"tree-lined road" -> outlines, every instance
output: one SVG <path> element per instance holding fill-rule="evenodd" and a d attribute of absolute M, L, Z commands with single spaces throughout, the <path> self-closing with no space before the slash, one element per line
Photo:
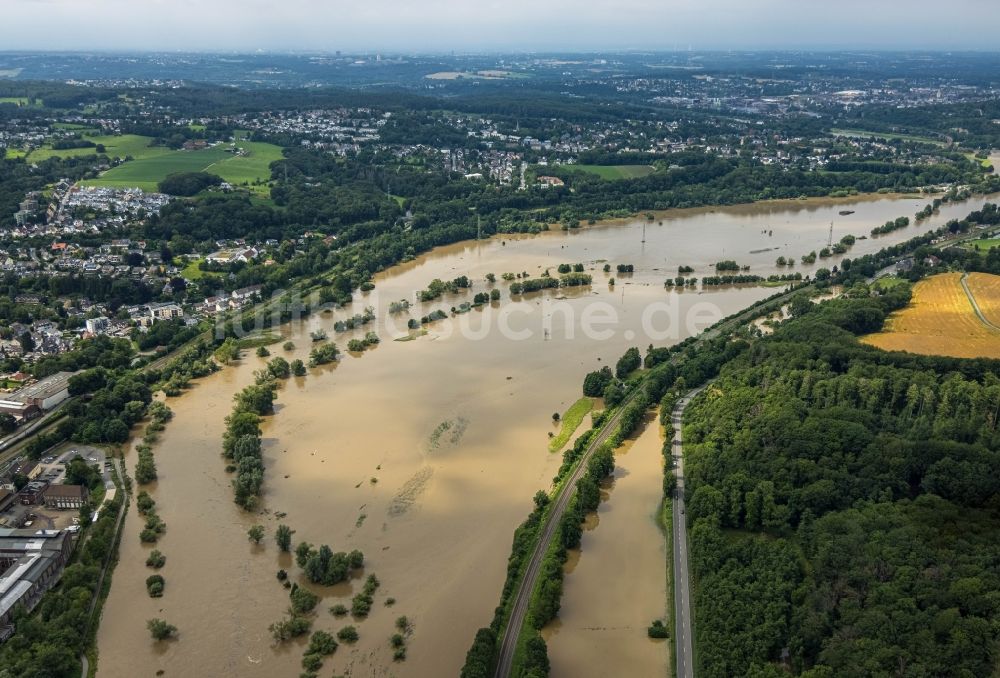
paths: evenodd
<path fill-rule="evenodd" d="M 687 547 L 682 440 L 682 421 L 684 410 L 693 398 L 705 388 L 702 386 L 683 397 L 675 406 L 671 414 L 671 421 L 673 430 L 672 453 L 675 476 L 677 480 L 672 502 L 672 523 L 675 621 L 674 625 L 676 672 L 677 678 L 694 678 L 693 631 L 690 598 L 690 582 Z"/>

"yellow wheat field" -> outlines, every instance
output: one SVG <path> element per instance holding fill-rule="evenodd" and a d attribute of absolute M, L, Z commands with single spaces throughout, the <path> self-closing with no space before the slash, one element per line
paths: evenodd
<path fill-rule="evenodd" d="M 961 273 L 944 273 L 923 280 L 914 285 L 912 304 L 891 315 L 882 332 L 862 338 L 863 342 L 885 350 L 900 351 L 929 355 L 943 355 L 966 358 L 983 357 L 1000 358 L 1000 332 L 988 327 L 979 319 L 961 285 Z M 991 321 L 1000 314 L 1000 276 L 984 274 L 970 274 L 969 286 L 983 312 Z"/>
<path fill-rule="evenodd" d="M 967 284 L 974 296 L 981 311 L 988 321 L 994 325 L 1000 327 L 1000 276 L 981 273 L 972 273 L 968 275 Z"/>

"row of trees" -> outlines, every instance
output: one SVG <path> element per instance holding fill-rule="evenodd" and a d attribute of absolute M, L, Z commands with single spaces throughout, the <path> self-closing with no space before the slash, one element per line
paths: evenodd
<path fill-rule="evenodd" d="M 264 470 L 261 448 L 261 433 L 260 424 L 262 416 L 273 413 L 273 402 L 276 395 L 276 384 L 271 380 L 265 379 L 260 383 L 248 386 L 234 396 L 234 406 L 232 412 L 226 419 L 226 430 L 223 436 L 223 454 L 231 463 L 227 468 L 236 474 L 233 484 L 236 503 L 246 510 L 253 510 L 257 505 L 263 480 Z"/>

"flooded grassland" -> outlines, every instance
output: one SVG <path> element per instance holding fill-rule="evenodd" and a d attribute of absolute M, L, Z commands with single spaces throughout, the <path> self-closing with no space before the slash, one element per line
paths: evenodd
<path fill-rule="evenodd" d="M 648 639 L 646 629 L 653 619 L 668 619 L 666 575 L 666 542 L 657 516 L 662 496 L 663 441 L 657 419 L 650 416 L 636 437 L 616 451 L 616 469 L 602 494 L 602 501 L 596 513 L 587 518 L 579 550 L 571 553 L 566 568 L 565 588 L 558 617 L 543 630 L 554 678 L 584 676 L 613 678 L 622 675 L 622 667 L 628 667 L 627 675 L 642 676 L 665 675 L 669 660 L 668 641 Z"/>
<path fill-rule="evenodd" d="M 232 397 L 265 362 L 251 353 L 169 402 L 175 414 L 155 448 L 160 480 L 150 491 L 168 530 L 156 546 L 167 556 L 165 596 L 151 600 L 145 590 L 147 547 L 138 542 L 141 519 L 131 511 L 98 637 L 101 676 L 298 676 L 304 641 L 273 646 L 267 626 L 283 616 L 289 597 L 274 575 L 285 568 L 299 585 L 306 584 L 289 556 L 280 554 L 272 536 L 279 521 L 295 529 L 294 540 L 365 552 L 366 574 L 375 573 L 382 582 L 368 620 L 335 619 L 327 610 L 361 588 L 360 578 L 333 588 L 309 587 L 323 596 L 312 628 L 335 631 L 350 623 L 359 629 L 358 643 L 342 645 L 325 663 L 322 674 L 429 676 L 456 675 L 476 628 L 489 622 L 503 582 L 513 528 L 527 515 L 535 491 L 549 486 L 560 459 L 547 451 L 553 411 L 564 412 L 578 397 L 585 372 L 613 363 L 629 346 L 670 345 L 778 290 L 760 286 L 668 291 L 662 285 L 681 265 L 692 266 L 697 277 L 713 274 L 715 261 L 731 258 L 760 276 L 776 273 L 776 256 L 798 257 L 826 245 L 832 220 L 835 241 L 845 234 L 861 235 L 891 218 L 915 213 L 927 200 L 885 198 L 857 202 L 854 215 L 839 216 L 846 205 L 760 206 L 668 213 L 651 222 L 640 219 L 530 237 L 500 238 L 445 247 L 378 275 L 374 292 L 356 295 L 353 306 L 282 328 L 294 351 L 271 345 L 272 355 L 306 359 L 311 347 L 309 332 L 321 326 L 340 347 L 376 328 L 381 344 L 283 383 L 274 415 L 264 423 L 265 484 L 261 515 L 243 513 L 235 504 L 219 449 Z M 526 272 L 535 278 L 545 269 L 580 261 L 593 277 L 592 287 L 540 292 L 512 301 L 502 272 Z M 623 477 L 604 510 L 614 512 L 627 501 L 647 502 L 641 486 L 660 488 L 661 468 L 636 452 L 656 437 L 648 431 L 622 459 Z M 483 278 L 495 273 L 502 301 L 427 326 L 427 333 L 405 342 L 405 319 L 456 306 L 491 288 Z M 387 327 L 389 301 L 409 299 L 436 277 L 447 281 L 464 274 L 474 281 L 474 290 L 415 305 Z M 966 214 L 983 200 L 948 206 L 927 222 L 875 239 L 858 241 L 847 256 L 869 253 Z M 414 625 L 405 662 L 394 662 L 389 641 L 398 615 L 407 615 Z M 335 335 L 333 322 L 375 305 L 378 326 Z M 180 629 L 176 642 L 152 643 L 144 623 L 152 617 L 162 617 Z M 612 550 L 650 528 L 638 518 L 605 535 Z M 578 572 L 604 569 L 586 564 L 599 531 L 586 537 Z M 247 541 L 247 527 L 262 523 L 268 533 L 261 547 Z M 566 611 L 577 608 L 575 573 L 567 577 Z M 805 274 L 840 261 L 836 257 L 793 269 Z M 633 264 L 635 273 L 623 277 L 614 272 L 616 264 Z M 558 636 L 553 643 L 554 666 L 564 661 Z M 657 613 L 650 608 L 636 623 L 648 624 Z M 650 596 L 666 586 L 662 570 Z M 659 499 L 649 490 L 649 516 Z"/>

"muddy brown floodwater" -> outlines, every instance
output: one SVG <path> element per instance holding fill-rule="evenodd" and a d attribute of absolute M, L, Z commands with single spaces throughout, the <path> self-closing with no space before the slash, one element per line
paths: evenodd
<path fill-rule="evenodd" d="M 832 220 L 835 240 L 848 233 L 860 235 L 891 218 L 914 214 L 927 200 L 884 198 L 853 201 L 789 203 L 670 212 L 649 223 L 640 219 L 530 237 L 505 238 L 447 246 L 379 275 L 374 292 L 356 296 L 353 306 L 283 328 L 297 348 L 287 353 L 276 343 L 271 353 L 305 359 L 310 349 L 309 331 L 322 326 L 341 347 L 364 331 L 333 335 L 333 322 L 375 305 L 382 343 L 362 355 L 350 355 L 281 386 L 276 414 L 264 423 L 265 491 L 261 516 L 238 510 L 218 451 L 232 397 L 265 362 L 248 352 L 242 361 L 196 383 L 190 391 L 168 402 L 176 414 L 154 448 L 160 481 L 150 489 L 168 529 L 156 547 L 166 555 L 164 597 L 150 600 L 145 591 L 147 547 L 139 543 L 140 518 L 130 511 L 118 565 L 98 635 L 101 678 L 148 676 L 298 676 L 304 641 L 273 647 L 267 627 L 284 614 L 289 599 L 274 575 L 283 567 L 301 584 L 298 569 L 274 547 L 273 530 L 282 521 L 296 530 L 294 540 L 365 552 L 366 570 L 382 581 L 371 616 L 364 621 L 336 620 L 327 610 L 361 588 L 359 579 L 334 588 L 310 587 L 324 597 L 312 628 L 334 631 L 355 622 L 361 637 L 353 647 L 345 644 L 324 663 L 323 675 L 439 677 L 456 675 L 476 629 L 490 621 L 503 582 L 513 529 L 528 513 L 535 490 L 549 487 L 560 457 L 546 452 L 552 412 L 564 410 L 578 398 L 584 373 L 615 361 L 629 346 L 670 345 L 778 290 L 760 287 L 666 292 L 662 280 L 689 264 L 698 278 L 711 273 L 716 260 L 733 259 L 761 275 L 773 274 L 777 255 L 797 257 L 826 245 Z M 403 343 L 406 315 L 387 327 L 389 301 L 409 299 L 432 280 L 468 275 L 483 292 L 487 272 L 497 274 L 502 303 L 430 325 L 426 335 Z M 526 271 L 536 277 L 544 268 L 582 261 L 595 278 L 592 288 L 538 293 L 512 302 L 501 273 Z M 871 252 L 965 214 L 984 200 L 947 206 L 929 222 L 858 243 L 849 256 Z M 413 623 L 406 662 L 393 662 L 389 641 L 398 615 L 407 615 Z M 153 644 L 144 626 L 154 616 L 178 626 L 178 640 Z M 659 487 L 657 464 L 634 465 L 627 455 L 623 467 L 636 475 L 619 479 L 624 489 L 643 478 Z M 413 306 L 410 317 L 471 300 L 471 292 Z M 254 522 L 265 525 L 268 536 L 259 548 L 248 543 L 245 530 Z M 633 275 L 603 274 L 603 261 L 635 265 Z M 604 510 L 614 512 L 626 491 L 618 489 Z M 804 273 L 839 262 L 837 257 L 798 270 Z M 631 540 L 630 520 L 615 535 Z M 633 527 L 645 534 L 650 525 L 637 518 Z M 653 609 L 629 623 L 649 623 Z M 591 554 L 584 548 L 580 572 Z M 566 582 L 572 594 L 575 573 Z"/>
<path fill-rule="evenodd" d="M 658 419 L 651 414 L 636 438 L 616 450 L 616 470 L 602 495 L 602 501 L 596 513 L 587 519 L 579 550 L 571 553 L 567 563 L 564 592 L 558 617 L 543 630 L 554 678 L 640 676 L 666 675 L 669 664 L 669 646 L 666 640 L 650 640 L 645 630 L 654 619 L 667 620 L 666 541 L 656 518 L 662 497 L 663 442 Z"/>

